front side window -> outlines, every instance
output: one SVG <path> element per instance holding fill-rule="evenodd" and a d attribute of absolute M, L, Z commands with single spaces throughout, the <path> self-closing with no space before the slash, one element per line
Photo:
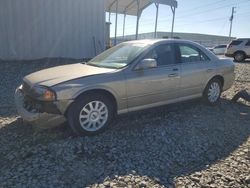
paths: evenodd
<path fill-rule="evenodd" d="M 155 59 L 157 62 L 157 66 L 161 66 L 175 64 L 175 53 L 174 46 L 171 44 L 163 44 L 158 46 L 157 46 L 148 53 L 145 57 L 145 59 L 149 58 L 151 59 Z"/>
<path fill-rule="evenodd" d="M 97 56 L 87 63 L 89 65 L 100 67 L 109 68 L 113 68 L 117 69 L 122 68 L 126 66 L 135 58 L 147 48 L 151 45 L 147 44 L 148 43 L 140 43 L 136 42 L 134 43 L 123 43 L 111 48 L 110 49 L 105 51 L 99 55 Z"/>
<path fill-rule="evenodd" d="M 208 61 L 209 59 L 203 52 L 194 46 L 182 44 L 180 44 L 179 47 L 180 53 L 180 57 L 181 63 L 197 62 L 204 61 Z"/>

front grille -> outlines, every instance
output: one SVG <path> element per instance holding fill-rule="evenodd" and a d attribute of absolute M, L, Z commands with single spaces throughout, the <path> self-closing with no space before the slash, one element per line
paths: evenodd
<path fill-rule="evenodd" d="M 35 92 L 30 85 L 25 82 L 24 81 L 22 85 L 23 101 L 23 107 L 28 111 L 34 113 L 41 113 L 45 112 L 55 114 L 60 114 L 60 112 L 56 106 L 56 105 L 51 102 L 47 102 L 36 100 L 37 99 L 33 96 L 36 96 Z"/>
<path fill-rule="evenodd" d="M 25 82 L 23 82 L 22 87 L 23 92 L 25 93 L 29 93 L 31 89 L 31 86 Z"/>
<path fill-rule="evenodd" d="M 22 84 L 23 101 L 23 106 L 27 111 L 35 113 L 39 112 L 39 110 L 41 107 L 41 105 L 39 104 L 29 96 L 31 93 L 31 86 L 24 81 Z"/>
<path fill-rule="evenodd" d="M 26 110 L 30 112 L 37 113 L 39 112 L 39 109 L 41 109 L 41 104 L 40 104 L 36 101 L 29 97 L 30 96 L 25 95 L 24 97 L 23 106 Z"/>

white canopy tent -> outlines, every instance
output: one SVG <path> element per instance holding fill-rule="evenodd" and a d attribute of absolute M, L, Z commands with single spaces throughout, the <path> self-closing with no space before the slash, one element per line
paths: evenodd
<path fill-rule="evenodd" d="M 156 37 L 158 17 L 158 14 L 159 4 L 162 4 L 170 6 L 173 14 L 172 23 L 171 33 L 171 37 L 173 37 L 174 22 L 175 16 L 175 10 L 177 7 L 177 1 L 175 0 L 106 0 L 105 4 L 106 12 L 109 12 L 109 23 L 110 21 L 111 12 L 116 14 L 115 25 L 115 43 L 116 45 L 117 31 L 117 15 L 120 14 L 124 14 L 123 27 L 123 37 L 124 35 L 125 29 L 126 15 L 128 15 L 137 16 L 136 29 L 136 40 L 138 37 L 139 20 L 142 12 L 142 11 L 150 5 L 155 3 L 156 9 L 155 32 L 155 37 Z"/>

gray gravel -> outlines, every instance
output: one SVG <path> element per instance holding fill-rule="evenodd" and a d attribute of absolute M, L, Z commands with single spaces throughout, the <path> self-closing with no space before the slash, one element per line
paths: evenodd
<path fill-rule="evenodd" d="M 24 64 L 10 63 L 1 64 L 0 85 L 1 106 L 0 115 L 0 187 L 236 187 L 250 187 L 250 104 L 246 102 L 231 103 L 230 99 L 236 92 L 242 89 L 250 89 L 250 63 L 236 63 L 236 82 L 231 89 L 223 93 L 221 103 L 215 107 L 206 106 L 199 100 L 176 104 L 121 116 L 117 118 L 109 130 L 100 135 L 93 137 L 75 137 L 66 124 L 50 130 L 38 131 L 22 122 L 13 108 L 13 97 L 14 89 L 20 82 L 23 75 L 48 66 L 58 65 L 61 61 L 54 61 L 49 64 L 39 60 L 39 63 L 25 62 Z"/>
<path fill-rule="evenodd" d="M 2 114 L 11 115 L 15 114 L 15 109 L 13 109 L 14 105 L 14 101 L 13 98 L 15 90 L 21 83 L 24 76 L 33 72 L 38 71 L 42 69 L 66 64 L 79 62 L 82 60 L 66 59 L 62 59 L 58 58 L 56 59 L 43 59 L 35 61 L 1 61 L 1 58 L 0 61 L 0 98 L 1 96 L 0 105 L 0 115 Z M 4 109 L 8 108 L 8 110 Z"/>

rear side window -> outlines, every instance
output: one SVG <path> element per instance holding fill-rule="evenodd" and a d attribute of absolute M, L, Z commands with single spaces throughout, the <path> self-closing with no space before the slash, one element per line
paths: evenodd
<path fill-rule="evenodd" d="M 244 45 L 249 46 L 250 46 L 250 40 L 248 40 L 248 42 Z"/>
<path fill-rule="evenodd" d="M 242 43 L 244 41 L 237 40 L 235 40 L 231 42 L 230 45 L 238 45 Z"/>
<path fill-rule="evenodd" d="M 203 52 L 194 46 L 190 45 L 183 44 L 179 44 L 180 56 L 181 63 L 197 62 L 204 61 L 208 61 L 209 59 Z"/>
<path fill-rule="evenodd" d="M 220 46 L 216 46 L 215 49 L 220 48 L 226 48 L 226 45 L 218 45 Z"/>

